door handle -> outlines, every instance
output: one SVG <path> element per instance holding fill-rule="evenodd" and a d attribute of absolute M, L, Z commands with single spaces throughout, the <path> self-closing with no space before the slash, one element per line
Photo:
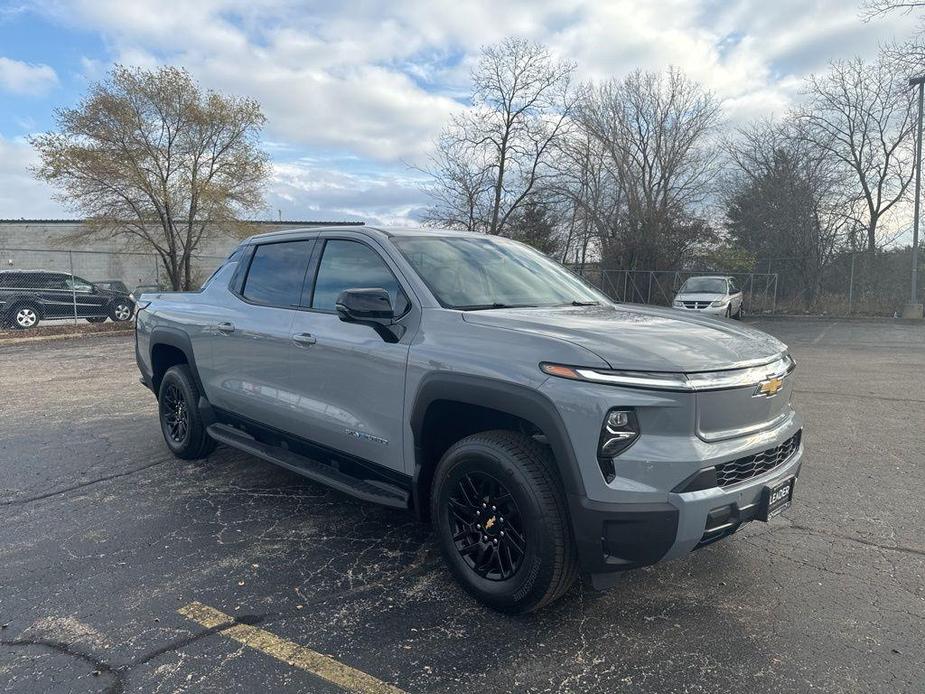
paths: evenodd
<path fill-rule="evenodd" d="M 317 341 L 315 337 L 308 333 L 300 333 L 292 336 L 292 340 L 298 344 L 305 346 L 309 346 L 315 344 Z"/>
<path fill-rule="evenodd" d="M 229 322 L 222 322 L 217 324 L 217 328 L 220 333 L 227 334 L 234 332 L 235 328 L 234 324 Z"/>

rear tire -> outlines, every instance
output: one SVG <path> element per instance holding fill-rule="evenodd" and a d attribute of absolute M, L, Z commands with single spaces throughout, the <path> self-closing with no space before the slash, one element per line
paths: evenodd
<path fill-rule="evenodd" d="M 733 317 L 736 320 L 742 321 L 742 308 L 741 303 L 740 305 Z"/>
<path fill-rule="evenodd" d="M 9 313 L 9 320 L 12 327 L 18 330 L 25 330 L 34 328 L 39 325 L 41 319 L 38 307 L 30 303 L 21 303 L 14 306 Z"/>
<path fill-rule="evenodd" d="M 443 456 L 435 473 L 431 501 L 431 515 L 443 555 L 453 575 L 466 591 L 490 607 L 511 614 L 527 613 L 551 603 L 563 595 L 576 580 L 578 566 L 562 485 L 549 450 L 526 435 L 500 430 L 471 435 L 454 444 Z"/>
<path fill-rule="evenodd" d="M 208 456 L 217 444 L 208 434 L 198 408 L 200 394 L 188 365 L 181 364 L 168 368 L 161 381 L 158 397 L 159 417 L 163 436 L 168 447 L 175 456 L 182 459 L 199 459 Z"/>
<path fill-rule="evenodd" d="M 87 321 L 91 323 L 102 323 L 106 321 L 106 316 L 101 316 L 103 317 L 89 317 L 88 316 Z"/>

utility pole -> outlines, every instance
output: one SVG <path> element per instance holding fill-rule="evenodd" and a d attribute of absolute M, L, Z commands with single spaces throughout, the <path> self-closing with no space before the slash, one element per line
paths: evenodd
<path fill-rule="evenodd" d="M 923 319 L 923 305 L 918 302 L 918 248 L 920 209 L 921 181 L 922 153 L 923 101 L 925 94 L 925 75 L 920 77 L 909 79 L 910 86 L 918 86 L 918 105 L 915 166 L 915 187 L 913 237 L 911 253 L 912 257 L 911 289 L 910 302 L 904 309 L 902 314 L 903 318 Z"/>

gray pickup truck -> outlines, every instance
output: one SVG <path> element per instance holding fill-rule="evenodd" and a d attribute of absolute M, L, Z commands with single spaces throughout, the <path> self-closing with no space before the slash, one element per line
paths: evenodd
<path fill-rule="evenodd" d="M 790 405 L 794 364 L 784 343 L 742 324 L 664 309 L 616 304 L 546 256 L 511 240 L 464 232 L 340 227 L 273 232 L 245 240 L 198 292 L 142 295 L 137 316 L 136 353 L 142 382 L 157 395 L 163 438 L 176 457 L 192 459 L 208 455 L 218 441 L 362 499 L 412 511 L 432 524 L 449 569 L 467 591 L 494 608 L 515 614 L 537 609 L 560 597 L 581 573 L 602 588 L 622 571 L 681 556 L 735 532 L 744 522 L 769 519 L 790 505 L 802 460 L 801 421 Z"/>

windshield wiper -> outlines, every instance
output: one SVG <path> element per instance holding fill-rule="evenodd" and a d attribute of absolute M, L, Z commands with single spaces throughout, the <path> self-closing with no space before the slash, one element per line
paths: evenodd
<path fill-rule="evenodd" d="M 593 306 L 600 305 L 600 301 L 583 301 L 573 300 L 571 303 L 572 306 L 580 307 L 581 306 Z"/>
<path fill-rule="evenodd" d="M 489 304 L 480 304 L 456 306 L 452 307 L 457 310 L 470 311 L 485 310 L 511 308 L 516 308 L 535 307 L 535 305 L 527 304 L 508 304 L 496 302 Z"/>

